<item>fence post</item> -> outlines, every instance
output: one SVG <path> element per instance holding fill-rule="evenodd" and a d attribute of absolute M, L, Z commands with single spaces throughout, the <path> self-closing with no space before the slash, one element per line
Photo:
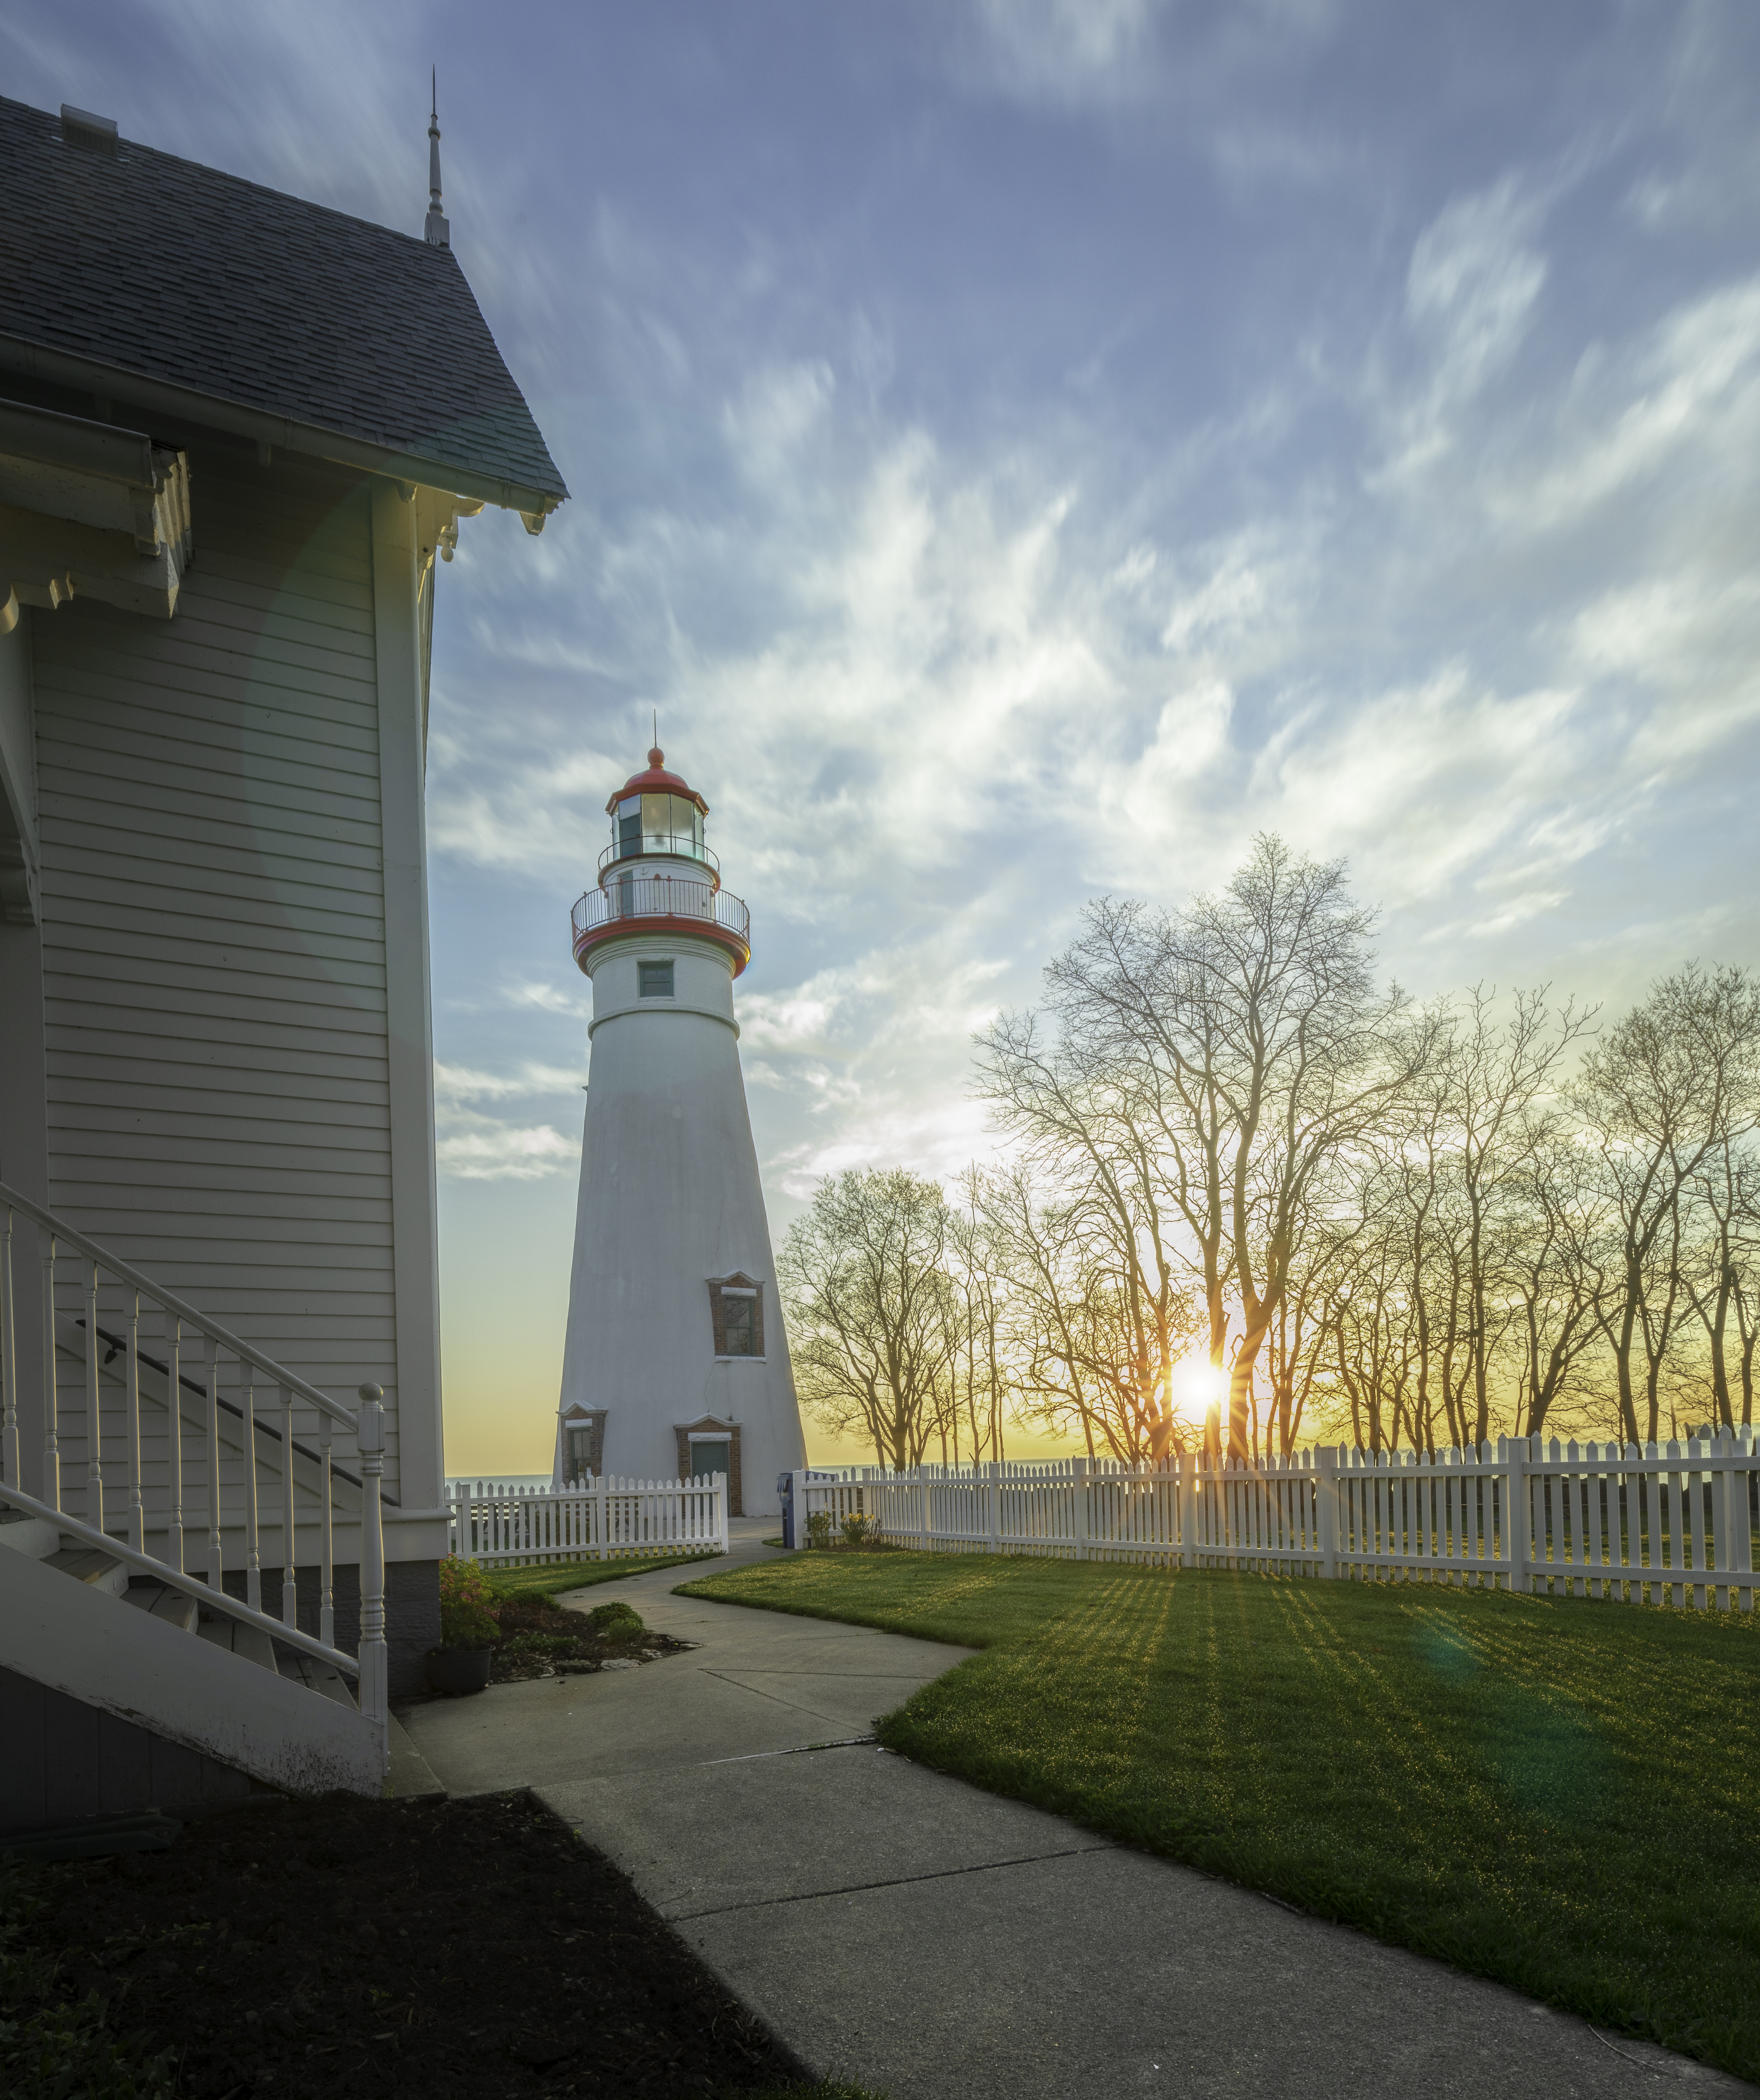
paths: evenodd
<path fill-rule="evenodd" d="M 920 1549 L 926 1553 L 931 1550 L 930 1492 L 926 1465 L 920 1459 L 915 1468 L 920 1501 Z"/>
<path fill-rule="evenodd" d="M 1751 1471 L 1736 1463 L 1746 1455 L 1733 1433 L 1727 1439 L 1724 1518 L 1728 1531 L 1729 1551 L 1723 1563 L 1731 1576 L 1729 1600 L 1730 1607 L 1751 1612 L 1753 1607 L 1753 1590 L 1751 1582 L 1740 1579 L 1752 1574 L 1752 1544 L 1749 1490 Z"/>
<path fill-rule="evenodd" d="M 1509 1584 L 1511 1591 L 1526 1592 L 1532 1590 L 1531 1511 L 1526 1462 L 1532 1454 L 1528 1440 L 1500 1438 L 1495 1462 L 1502 1475 L 1503 1502 L 1502 1542 L 1510 1567 Z M 1482 1458 L 1487 1464 L 1493 1461 L 1489 1441 L 1482 1449 Z"/>
<path fill-rule="evenodd" d="M 999 1551 L 999 1464 L 994 1459 L 988 1462 L 986 1487 L 988 1551 L 994 1555 Z"/>
<path fill-rule="evenodd" d="M 1183 1569 L 1195 1569 L 1198 1565 L 1198 1523 L 1197 1454 L 1189 1450 L 1179 1454 L 1178 1524 L 1180 1546 L 1178 1565 Z"/>
<path fill-rule="evenodd" d="M 793 1471 L 792 1498 L 793 1514 L 794 1551 L 805 1551 L 808 1542 L 806 1494 L 806 1471 L 802 1469 Z"/>
<path fill-rule="evenodd" d="M 1317 1542 L 1321 1575 L 1325 1579 L 1336 1579 L 1338 1573 L 1339 1511 L 1338 1493 L 1338 1448 L 1328 1445 L 1316 1448 L 1313 1453 Z"/>
<path fill-rule="evenodd" d="M 1084 1455 L 1073 1461 L 1073 1520 L 1076 1559 L 1085 1560 L 1089 1555 L 1088 1460 Z"/>
<path fill-rule="evenodd" d="M 720 1553 L 726 1555 L 730 1550 L 730 1476 L 718 1473 L 716 1477 L 717 1546 Z"/>
<path fill-rule="evenodd" d="M 385 1440 L 382 1388 L 365 1383 L 358 1388 L 362 1404 L 356 1427 L 362 1489 L 359 1580 L 360 1609 L 358 1655 L 359 1711 L 373 1729 L 382 1775 L 389 1771 L 388 1701 L 388 1657 L 385 1635 L 385 1577 L 381 1490 Z"/>

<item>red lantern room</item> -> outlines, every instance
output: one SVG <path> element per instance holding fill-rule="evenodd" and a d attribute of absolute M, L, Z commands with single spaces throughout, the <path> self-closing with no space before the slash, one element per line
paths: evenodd
<path fill-rule="evenodd" d="M 711 941 L 732 955 L 736 977 L 749 962 L 749 916 L 745 902 L 721 889 L 717 861 L 704 840 L 708 802 L 679 775 L 665 769 L 664 751 L 656 746 L 649 751 L 647 769 L 633 774 L 606 805 L 612 825 L 611 841 L 600 857 L 598 888 L 585 893 L 573 909 L 574 951 L 578 966 L 590 976 L 593 953 L 619 938 L 688 935 Z"/>

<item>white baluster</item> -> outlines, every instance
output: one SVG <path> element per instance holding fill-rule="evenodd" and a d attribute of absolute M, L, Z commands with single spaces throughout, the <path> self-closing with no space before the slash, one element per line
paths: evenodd
<path fill-rule="evenodd" d="M 210 1339 L 206 1343 L 209 1372 L 206 1397 L 208 1536 L 206 1553 L 208 1583 L 217 1592 L 223 1587 L 220 1499 L 221 1478 L 218 1419 L 219 1349 L 218 1343 Z"/>
<path fill-rule="evenodd" d="M 320 1638 L 326 1646 L 335 1647 L 334 1625 L 332 1495 L 332 1425 L 328 1414 L 320 1417 Z"/>
<path fill-rule="evenodd" d="M 140 1302 L 139 1291 L 130 1290 L 127 1299 L 126 1381 L 127 1423 L 126 1459 L 129 1542 L 137 1553 L 145 1551 L 145 1523 L 140 1436 L 139 1355 Z"/>
<path fill-rule="evenodd" d="M 87 1454 L 85 1521 L 99 1531 L 105 1529 L 101 1446 L 101 1418 L 98 1317 L 98 1264 L 89 1263 L 85 1299 L 86 1430 Z"/>
<path fill-rule="evenodd" d="M 0 1235 L 0 1475 L 15 1488 L 21 1485 L 17 1404 L 15 1329 L 14 1309 L 12 1251 L 14 1213 L 7 1205 Z"/>
<path fill-rule="evenodd" d="M 43 1499 L 59 1511 L 62 1508 L 58 1427 L 57 1353 L 55 1334 L 55 1241 L 53 1233 L 45 1234 L 46 1251 L 42 1258 L 43 1345 L 42 1356 L 43 1427 L 44 1430 Z"/>
<path fill-rule="evenodd" d="M 297 1629 L 298 1609 L 293 1402 L 290 1388 L 281 1387 L 283 1581 L 280 1617 L 283 1625 Z"/>
<path fill-rule="evenodd" d="M 253 1610 L 261 1610 L 261 1570 L 258 1526 L 254 1365 L 241 1364 L 245 1381 L 243 1410 L 245 1515 L 246 1538 L 246 1601 Z"/>
<path fill-rule="evenodd" d="M 165 1558 L 169 1565 L 179 1573 L 185 1571 L 183 1505 L 182 1407 L 181 1390 L 181 1319 L 167 1313 L 165 1320 L 167 1338 L 168 1473 L 169 1502 Z"/>

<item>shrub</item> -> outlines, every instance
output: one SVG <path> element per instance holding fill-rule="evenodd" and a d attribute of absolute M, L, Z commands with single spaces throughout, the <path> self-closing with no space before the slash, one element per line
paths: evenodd
<path fill-rule="evenodd" d="M 869 1518 L 858 1513 L 851 1513 L 844 1518 L 840 1527 L 845 1546 L 853 1550 L 862 1548 L 875 1535 L 876 1527 Z"/>
<path fill-rule="evenodd" d="M 645 1632 L 646 1629 L 639 1616 L 630 1604 L 620 1601 L 599 1606 L 586 1615 L 588 1626 L 602 1640 L 615 1640 L 634 1637 Z"/>
<path fill-rule="evenodd" d="M 439 1568 L 442 1648 L 475 1648 L 492 1646 L 498 1633 L 498 1615 L 494 1596 L 482 1571 L 473 1563 L 454 1555 L 440 1562 Z"/>
<path fill-rule="evenodd" d="M 809 1548 L 827 1549 L 831 1544 L 831 1518 L 829 1511 L 823 1510 L 811 1511 L 806 1520 L 807 1542 Z"/>

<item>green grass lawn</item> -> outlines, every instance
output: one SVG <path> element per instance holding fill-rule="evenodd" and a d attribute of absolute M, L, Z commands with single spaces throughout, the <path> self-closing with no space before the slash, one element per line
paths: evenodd
<path fill-rule="evenodd" d="M 1448 1590 L 1184 1573 L 999 1556 L 810 1555 L 729 1571 L 682 1586 L 687 1594 L 859 1623 L 986 1650 L 925 1688 L 880 1725 L 881 1741 L 916 1760 L 1497 1980 L 1552 2004 L 1760 2081 L 1760 1628 L 1751 1617 Z"/>
<path fill-rule="evenodd" d="M 497 1597 L 525 1597 L 559 1595 L 649 1572 L 657 1568 L 684 1565 L 719 1555 L 674 1554 L 607 1561 L 596 1560 L 484 1569 L 487 1585 Z"/>

